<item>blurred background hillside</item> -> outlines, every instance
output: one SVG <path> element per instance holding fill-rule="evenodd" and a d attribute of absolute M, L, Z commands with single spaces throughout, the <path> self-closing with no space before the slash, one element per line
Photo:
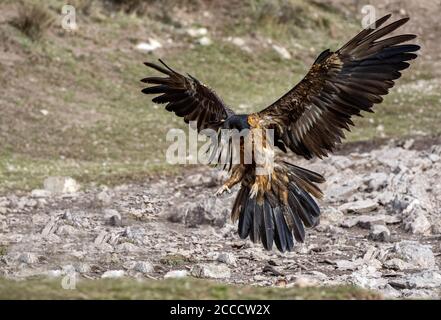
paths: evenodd
<path fill-rule="evenodd" d="M 373 114 L 356 120 L 356 126 L 347 138 L 351 141 L 417 136 L 437 137 L 441 131 L 441 56 L 440 45 L 441 32 L 438 17 L 441 7 L 441 1 L 382 0 L 368 1 L 342 0 L 242 0 L 221 1 L 217 0 L 118 0 L 96 1 L 74 0 L 70 3 L 76 8 L 77 31 L 69 32 L 61 27 L 63 1 L 15 1 L 1 0 L 0 6 L 0 191 L 27 190 L 40 186 L 45 177 L 56 175 L 71 176 L 84 183 L 111 184 L 158 174 L 172 174 L 181 168 L 165 165 L 166 133 L 172 127 L 184 128 L 183 122 L 151 102 L 139 92 L 143 85 L 138 81 L 150 73 L 141 62 L 162 58 L 179 71 L 188 72 L 213 88 L 235 111 L 246 112 L 261 109 L 282 95 L 303 77 L 318 54 L 325 49 L 335 50 L 361 29 L 361 6 L 370 3 L 376 8 L 378 16 L 391 12 L 394 20 L 408 15 L 412 18 L 403 31 L 419 34 L 417 41 L 422 47 L 421 55 Z"/>

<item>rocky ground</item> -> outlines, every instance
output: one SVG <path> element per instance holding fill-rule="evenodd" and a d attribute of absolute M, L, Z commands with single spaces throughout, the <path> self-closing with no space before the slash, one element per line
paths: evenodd
<path fill-rule="evenodd" d="M 172 179 L 153 180 L 141 185 L 122 185 L 114 188 L 98 187 L 82 191 L 74 180 L 62 178 L 48 178 L 43 189 L 20 195 L 11 194 L 0 197 L 0 274 L 7 278 L 20 279 L 37 275 L 59 276 L 75 274 L 85 278 L 122 277 L 148 278 L 191 277 L 214 278 L 227 283 L 252 284 L 262 286 L 309 286 L 333 284 L 351 284 L 380 291 L 387 297 L 441 297 L 441 220 L 441 183 L 441 148 L 439 144 L 416 148 L 412 139 L 400 144 L 394 143 L 362 151 L 350 150 L 323 160 L 308 161 L 291 159 L 301 165 L 324 174 L 328 182 L 323 186 L 326 196 L 320 203 L 323 213 L 320 226 L 308 231 L 306 243 L 296 245 L 295 253 L 265 252 L 261 246 L 238 238 L 235 227 L 229 220 L 229 211 L 235 194 L 217 198 L 213 195 L 222 177 L 217 171 L 202 167 Z"/>

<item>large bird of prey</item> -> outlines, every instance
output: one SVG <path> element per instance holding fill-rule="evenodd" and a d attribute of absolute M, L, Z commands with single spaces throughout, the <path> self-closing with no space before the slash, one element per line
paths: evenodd
<path fill-rule="evenodd" d="M 382 103 L 382 98 L 394 85 L 394 81 L 401 76 L 401 71 L 409 67 L 408 61 L 415 59 L 420 46 L 413 44 L 402 44 L 415 38 L 411 33 L 383 38 L 410 20 L 404 18 L 381 27 L 392 15 L 386 15 L 362 31 L 335 52 L 326 50 L 319 55 L 305 77 L 285 95 L 261 111 L 249 114 L 236 114 L 209 88 L 193 77 L 179 74 L 160 60 L 162 66 L 151 63 L 144 64 L 162 73 L 166 77 L 147 77 L 141 81 L 153 85 L 141 90 L 146 94 L 159 94 L 152 102 L 166 104 L 165 109 L 183 118 L 185 122 L 196 121 L 198 131 L 209 128 L 220 131 L 224 129 L 273 129 L 273 144 L 285 152 L 289 149 L 296 154 L 307 158 L 327 156 L 344 137 L 343 129 L 349 130 L 352 116 L 360 116 L 361 111 L 372 112 L 372 105 Z M 218 195 L 240 182 L 241 186 L 234 203 L 231 214 L 233 222 L 238 220 L 238 234 L 243 240 L 249 236 L 253 242 L 261 241 L 266 250 L 271 250 L 274 243 L 281 252 L 290 251 L 296 242 L 303 242 L 305 237 L 305 227 L 315 227 L 319 222 L 320 209 L 313 198 L 322 198 L 322 193 L 317 185 L 325 181 L 322 175 L 278 159 L 269 173 L 263 174 L 257 172 L 254 158 L 250 163 L 240 162 L 229 168 L 231 175 L 219 190 Z M 262 153 L 270 149 L 263 146 Z"/>

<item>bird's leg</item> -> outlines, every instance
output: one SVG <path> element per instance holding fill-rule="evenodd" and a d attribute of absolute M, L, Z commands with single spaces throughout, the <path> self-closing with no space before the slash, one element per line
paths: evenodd
<path fill-rule="evenodd" d="M 226 190 L 229 193 L 231 193 L 231 188 L 242 180 L 243 176 L 244 176 L 245 168 L 243 165 L 235 165 L 237 166 L 233 167 L 232 172 L 230 176 L 220 188 L 216 191 L 215 195 L 218 196 L 222 195 Z"/>

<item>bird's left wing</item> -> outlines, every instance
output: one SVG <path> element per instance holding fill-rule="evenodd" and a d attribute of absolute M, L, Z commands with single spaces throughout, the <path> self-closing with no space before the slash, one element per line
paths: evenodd
<path fill-rule="evenodd" d="M 327 155 L 344 136 L 343 129 L 349 130 L 349 125 L 354 125 L 350 118 L 355 115 L 360 115 L 360 111 L 371 111 L 374 104 L 382 102 L 382 98 L 394 84 L 394 80 L 398 79 L 401 75 L 400 71 L 410 66 L 407 61 L 417 58 L 415 51 L 419 50 L 419 46 L 410 44 L 405 45 L 401 43 L 414 39 L 416 35 L 406 34 L 380 39 L 395 30 L 408 21 L 408 18 L 401 19 L 381 28 L 380 27 L 391 15 L 387 15 L 377 21 L 371 26 L 363 30 L 346 44 L 335 52 L 327 50 L 320 54 L 304 79 L 291 90 L 273 104 L 256 114 L 252 114 L 250 120 L 260 127 L 274 129 L 275 143 L 285 145 L 294 152 L 308 159 L 315 155 L 321 157 Z"/>
<path fill-rule="evenodd" d="M 175 71 L 169 67 L 161 60 L 159 60 L 163 66 L 148 62 L 144 64 L 166 75 L 166 77 L 146 77 L 140 81 L 153 85 L 141 90 L 146 94 L 158 94 L 160 95 L 152 99 L 153 103 L 166 104 L 166 110 L 174 113 L 180 117 L 184 117 L 184 122 L 196 121 L 198 131 L 209 128 L 217 130 L 223 120 L 234 113 L 230 108 L 225 105 L 215 92 L 190 75 L 185 76 Z"/>

